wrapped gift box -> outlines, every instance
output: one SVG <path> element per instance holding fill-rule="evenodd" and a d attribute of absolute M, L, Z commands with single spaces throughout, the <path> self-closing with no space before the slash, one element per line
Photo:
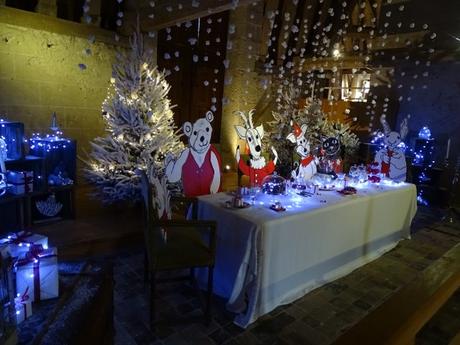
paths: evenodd
<path fill-rule="evenodd" d="M 23 257 L 17 260 L 15 264 L 16 278 L 16 291 L 24 291 L 28 290 L 31 302 L 49 299 L 58 297 L 59 293 L 58 278 L 57 249 L 53 247 L 48 249 L 44 249 L 39 246 L 33 246 L 30 251 L 26 253 Z"/>
<path fill-rule="evenodd" d="M 48 249 L 48 238 L 45 236 L 25 231 L 20 231 L 18 232 L 12 233 L 1 239 L 0 240 L 0 254 L 4 257 L 10 256 L 14 258 L 18 257 L 22 254 L 27 252 L 32 246 L 37 245 L 41 245 L 43 249 Z"/>
<path fill-rule="evenodd" d="M 32 171 L 8 171 L 7 176 L 8 187 L 8 191 L 12 194 L 18 195 L 33 192 L 33 180 L 34 180 Z"/>
<path fill-rule="evenodd" d="M 24 130 L 24 124 L 19 122 L 14 122 L 6 121 L 0 118 L 0 134 L 5 140 L 7 147 L 7 158 L 14 160 L 19 159 L 23 157 L 23 152 Z"/>
<path fill-rule="evenodd" d="M 14 300 L 15 305 L 16 323 L 19 324 L 23 321 L 31 316 L 32 316 L 32 303 L 28 294 L 28 290 L 27 290 L 21 295 L 20 293 Z"/>

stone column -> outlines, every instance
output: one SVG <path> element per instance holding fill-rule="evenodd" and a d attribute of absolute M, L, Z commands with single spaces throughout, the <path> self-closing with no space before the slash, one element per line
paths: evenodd
<path fill-rule="evenodd" d="M 51 16 L 53 17 L 57 17 L 57 1 L 55 0 L 39 0 L 35 10 L 38 13 Z"/>
<path fill-rule="evenodd" d="M 244 152 L 244 142 L 239 139 L 235 131 L 234 126 L 240 123 L 240 118 L 234 113 L 239 110 L 246 112 L 255 108 L 263 94 L 262 81 L 263 77 L 258 75 L 255 70 L 257 55 L 259 51 L 261 26 L 262 21 L 261 6 L 245 5 L 231 11 L 230 18 L 228 42 L 229 46 L 226 57 L 229 61 L 229 67 L 225 72 L 224 98 L 227 103 L 223 105 L 221 127 L 221 152 L 223 164 L 235 168 L 236 164 L 234 156 L 237 145 L 239 144 L 243 154 Z M 255 124 L 259 122 L 257 113 L 254 117 Z"/>

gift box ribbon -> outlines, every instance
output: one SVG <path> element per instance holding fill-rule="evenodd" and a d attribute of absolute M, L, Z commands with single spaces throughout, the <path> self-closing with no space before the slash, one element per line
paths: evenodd
<path fill-rule="evenodd" d="M 22 243 L 33 245 L 33 241 L 29 241 L 26 239 L 34 234 L 31 232 L 21 231 L 23 232 L 14 233 L 8 237 L 5 243 L 19 245 Z"/>
<path fill-rule="evenodd" d="M 25 255 L 25 256 L 16 260 L 15 267 L 23 266 L 28 264 L 33 263 L 33 272 L 34 294 L 34 301 L 39 301 L 41 296 L 40 279 L 40 260 L 57 256 L 54 251 L 55 250 L 49 249 L 45 250 L 42 245 L 33 245 L 29 251 Z"/>
<path fill-rule="evenodd" d="M 31 315 L 28 315 L 27 311 L 27 307 L 25 303 L 26 302 L 30 299 L 28 292 L 29 291 L 29 287 L 27 287 L 24 293 L 16 298 L 15 297 L 16 311 L 18 308 L 19 303 L 22 307 L 24 312 L 24 317 L 25 319 L 29 317 Z"/>
<path fill-rule="evenodd" d="M 22 172 L 22 173 L 24 177 L 25 191 L 26 193 L 31 192 L 31 189 L 29 185 L 33 183 L 33 176 L 27 176 L 27 174 L 26 172 Z"/>

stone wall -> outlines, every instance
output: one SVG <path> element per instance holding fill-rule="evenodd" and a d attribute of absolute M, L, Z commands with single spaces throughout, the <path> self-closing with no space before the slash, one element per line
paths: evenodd
<path fill-rule="evenodd" d="M 102 30 L 96 27 L 66 21 L 43 15 L 0 6 L 0 117 L 8 120 L 24 122 L 27 136 L 33 132 L 48 133 L 52 113 L 57 112 L 59 125 L 67 137 L 75 138 L 78 143 L 78 154 L 84 158 L 84 151 L 88 151 L 90 140 L 103 133 L 103 124 L 101 114 L 101 103 L 106 96 L 116 49 L 121 43 L 114 41 L 114 33 Z M 94 36 L 94 44 L 90 43 Z"/>
<path fill-rule="evenodd" d="M 430 68 L 422 67 L 405 68 L 407 78 L 411 79 L 409 84 L 406 79 L 396 80 L 404 85 L 399 94 L 403 98 L 401 102 L 398 117 L 398 127 L 403 118 L 410 114 L 409 126 L 410 130 L 409 137 L 406 141 L 411 147 L 413 140 L 423 126 L 428 126 L 435 141 L 435 148 L 433 156 L 436 166 L 444 167 L 447 150 L 447 143 L 450 138 L 449 163 L 449 168 L 443 175 L 443 185 L 454 194 L 456 204 L 460 206 L 460 185 L 451 186 L 452 174 L 456 165 L 460 163 L 460 84 L 459 80 L 460 70 L 460 62 L 455 60 L 449 61 L 440 61 L 432 64 Z M 419 77 L 414 78 L 415 74 Z"/>

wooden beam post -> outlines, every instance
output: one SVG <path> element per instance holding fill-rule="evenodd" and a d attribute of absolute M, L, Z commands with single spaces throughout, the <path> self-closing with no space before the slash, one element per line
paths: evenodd
<path fill-rule="evenodd" d="M 145 32 L 159 30 L 164 28 L 173 26 L 177 24 L 189 21 L 212 14 L 234 9 L 238 6 L 244 6 L 255 2 L 259 2 L 262 0 L 241 0 L 237 1 L 227 0 L 212 0 L 188 1 L 182 2 L 167 0 L 157 1 L 156 7 L 139 7 L 140 14 L 141 30 Z M 135 19 L 137 8 L 127 9 L 125 14 L 129 23 L 129 19 Z"/>

